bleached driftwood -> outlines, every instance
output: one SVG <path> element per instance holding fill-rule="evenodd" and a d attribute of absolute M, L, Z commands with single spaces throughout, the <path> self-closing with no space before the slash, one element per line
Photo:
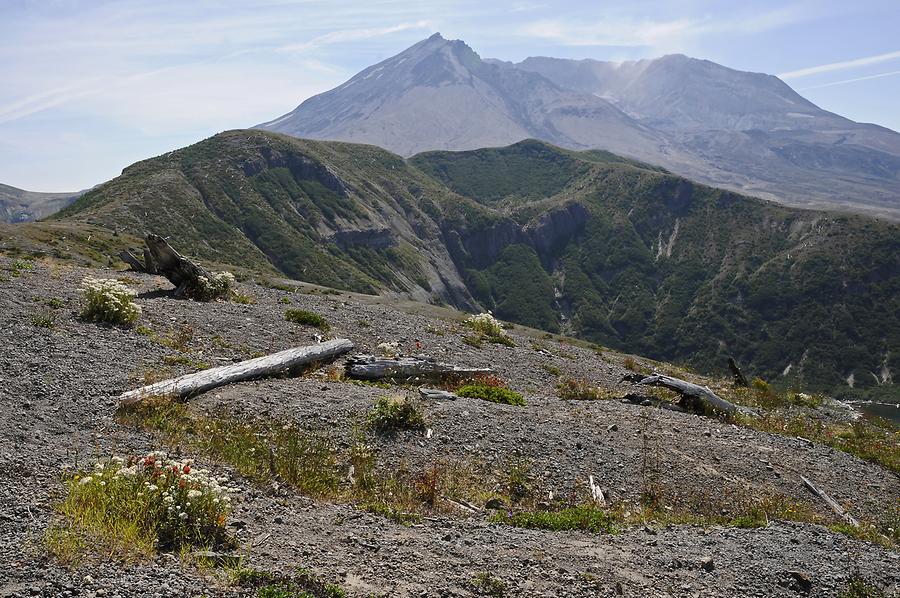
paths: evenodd
<path fill-rule="evenodd" d="M 181 255 L 163 238 L 154 234 L 148 234 L 145 239 L 146 247 L 144 251 L 144 263 L 127 251 L 120 252 L 120 258 L 128 264 L 134 270 L 146 273 L 163 275 L 176 287 L 174 295 L 177 299 L 186 296 L 191 288 L 197 288 L 201 286 L 198 280 L 202 277 L 211 281 L 212 275 L 208 270 Z"/>
<path fill-rule="evenodd" d="M 810 480 L 802 476 L 800 476 L 803 483 L 809 490 L 824 502 L 842 519 L 846 522 L 855 527 L 859 527 L 859 522 L 851 515 L 836 501 L 826 493 L 820 489 Z"/>
<path fill-rule="evenodd" d="M 707 387 L 695 384 L 673 377 L 661 374 L 653 374 L 642 379 L 639 384 L 644 385 L 659 386 L 671 389 L 681 394 L 681 398 L 677 405 L 696 413 L 705 413 L 710 411 L 728 414 L 740 413 L 752 413 L 752 410 L 740 407 L 718 396 Z"/>
<path fill-rule="evenodd" d="M 124 393 L 119 398 L 120 404 L 125 405 L 137 403 L 146 398 L 157 396 L 174 396 L 180 398 L 190 397 L 229 383 L 274 375 L 316 362 L 325 361 L 352 350 L 354 345 L 349 339 L 335 339 L 315 345 L 293 348 L 257 358 L 246 360 L 235 364 L 217 367 L 163 381 Z"/>
<path fill-rule="evenodd" d="M 346 368 L 348 375 L 352 378 L 371 380 L 386 378 L 393 379 L 405 379 L 418 378 L 424 380 L 431 380 L 444 378 L 450 376 L 464 377 L 490 373 L 491 369 L 481 368 L 472 368 L 443 363 L 428 359 L 411 357 L 391 358 L 383 358 L 370 355 L 355 355 L 348 360 Z"/>

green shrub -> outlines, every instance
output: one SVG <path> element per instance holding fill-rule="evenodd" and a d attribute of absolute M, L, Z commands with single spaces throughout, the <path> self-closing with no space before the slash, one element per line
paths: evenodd
<path fill-rule="evenodd" d="M 244 589 L 256 589 L 255 596 L 259 598 L 346 598 L 346 592 L 338 585 L 325 582 L 318 578 L 313 572 L 302 568 L 297 571 L 296 575 L 288 575 L 245 568 L 239 568 L 231 574 L 232 583 Z"/>
<path fill-rule="evenodd" d="M 235 282 L 235 278 L 233 274 L 229 272 L 218 272 L 211 273 L 209 278 L 201 276 L 197 278 L 197 282 L 189 287 L 185 294 L 190 298 L 198 301 L 207 302 L 219 299 L 228 299 L 232 293 L 232 288 Z"/>
<path fill-rule="evenodd" d="M 470 316 L 464 320 L 463 324 L 472 330 L 473 334 L 467 335 L 462 338 L 463 342 L 479 349 L 484 341 L 512 347 L 516 345 L 505 331 L 501 323 L 497 320 L 489 313 L 483 313 L 474 316 Z"/>
<path fill-rule="evenodd" d="M 838 594 L 839 598 L 885 598 L 886 594 L 873 583 L 856 572 L 848 579 L 846 587 Z"/>
<path fill-rule="evenodd" d="M 322 316 L 310 311 L 299 309 L 289 309 L 285 311 L 284 316 L 287 321 L 303 325 L 314 326 L 326 333 L 330 328 L 330 323 Z"/>
<path fill-rule="evenodd" d="M 256 298 L 251 295 L 247 294 L 243 294 L 233 290 L 230 294 L 230 300 L 234 303 L 248 305 L 253 305 L 257 304 Z"/>
<path fill-rule="evenodd" d="M 489 596 L 495 598 L 502 598 L 505 596 L 507 589 L 506 583 L 502 580 L 493 576 L 488 572 L 481 572 L 472 579 L 471 584 L 474 590 L 480 595 Z"/>
<path fill-rule="evenodd" d="M 271 584 L 262 587 L 258 589 L 256 594 L 257 598 L 316 598 L 308 592 L 301 590 L 295 590 L 285 585 Z"/>
<path fill-rule="evenodd" d="M 496 403 L 520 406 L 525 406 L 525 401 L 522 395 L 507 388 L 482 384 L 471 384 L 460 387 L 455 393 L 461 397 L 480 399 Z"/>
<path fill-rule="evenodd" d="M 533 529 L 541 529 L 554 531 L 583 530 L 595 533 L 615 533 L 614 518 L 611 514 L 591 506 L 577 506 L 556 511 L 532 511 L 515 513 L 501 512 L 496 513 L 491 519 L 492 521 L 518 527 Z"/>
<path fill-rule="evenodd" d="M 560 398 L 566 400 L 599 400 L 606 399 L 611 397 L 611 393 L 608 391 L 599 387 L 593 386 L 587 381 L 583 379 L 563 379 L 557 386 L 557 393 Z"/>
<path fill-rule="evenodd" d="M 31 321 L 34 326 L 51 329 L 55 326 L 55 314 L 49 310 L 42 310 L 31 315 Z"/>
<path fill-rule="evenodd" d="M 468 317 L 464 320 L 464 324 L 473 330 L 482 334 L 490 336 L 501 336 L 506 334 L 500 322 L 493 317 L 490 313 L 483 313 Z"/>
<path fill-rule="evenodd" d="M 57 508 L 67 522 L 51 529 L 48 535 L 51 551 L 64 561 L 74 561 L 79 557 L 78 548 L 97 543 L 112 553 L 136 552 L 151 555 L 158 549 L 175 549 L 185 546 L 209 547 L 228 543 L 224 522 L 230 507 L 229 489 L 219 484 L 226 480 L 213 477 L 207 471 L 193 467 L 192 462 L 169 459 L 165 453 L 153 452 L 140 457 L 132 457 L 127 460 L 117 457 L 97 463 L 93 471 L 77 473 L 66 481 L 67 496 Z"/>
<path fill-rule="evenodd" d="M 542 364 L 542 369 L 552 376 L 560 376 L 562 372 L 559 367 L 548 364 Z"/>
<path fill-rule="evenodd" d="M 767 393 L 771 391 L 770 385 L 766 381 L 762 379 L 757 377 L 752 380 L 751 384 L 753 388 L 759 391 Z"/>
<path fill-rule="evenodd" d="M 24 272 L 33 270 L 34 266 L 33 262 L 27 260 L 17 259 L 12 264 L 8 269 L 13 277 L 19 277 Z"/>
<path fill-rule="evenodd" d="M 395 433 L 402 430 L 419 431 L 425 429 L 426 423 L 422 407 L 417 400 L 404 396 L 392 396 L 390 397 L 380 397 L 375 403 L 367 419 L 368 424 L 376 433 L 386 434 Z"/>
<path fill-rule="evenodd" d="M 85 303 L 81 315 L 84 320 L 102 322 L 117 325 L 133 325 L 141 315 L 141 308 L 134 303 L 135 292 L 116 279 L 97 279 L 88 277 L 83 280 L 82 285 Z"/>

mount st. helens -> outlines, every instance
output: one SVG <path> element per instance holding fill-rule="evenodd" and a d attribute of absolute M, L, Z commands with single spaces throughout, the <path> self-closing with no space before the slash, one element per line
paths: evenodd
<path fill-rule="evenodd" d="M 301 140 L 262 131 L 229 131 L 186 148 L 132 165 L 119 177 L 91 191 L 55 217 L 60 225 L 100 225 L 127 233 L 158 232 L 167 235 L 178 248 L 199 258 L 340 288 L 402 296 L 469 309 L 491 309 L 502 318 L 552 331 L 562 330 L 610 346 L 669 361 L 686 361 L 705 371 L 719 370 L 731 354 L 752 374 L 815 388 L 896 398 L 892 377 L 899 367 L 900 321 L 900 226 L 867 218 L 787 208 L 694 183 L 665 171 L 600 151 L 575 152 L 528 140 L 506 148 L 421 154 L 407 160 L 373 146 Z"/>
<path fill-rule="evenodd" d="M 600 148 L 660 165 L 695 180 L 796 206 L 834 208 L 900 219 L 900 134 L 880 126 L 857 123 L 816 107 L 775 76 L 733 70 L 705 60 L 672 55 L 653 60 L 620 63 L 531 57 L 518 64 L 482 59 L 461 40 L 448 41 L 436 34 L 391 58 L 367 68 L 337 88 L 308 99 L 291 112 L 258 127 L 299 137 L 371 143 L 406 156 L 429 150 L 465 150 L 505 145 L 533 137 L 572 149 Z"/>

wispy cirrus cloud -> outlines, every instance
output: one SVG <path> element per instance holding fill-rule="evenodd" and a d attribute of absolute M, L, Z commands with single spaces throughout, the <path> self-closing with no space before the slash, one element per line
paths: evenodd
<path fill-rule="evenodd" d="M 790 79 L 803 77 L 836 71 L 858 68 L 893 60 L 900 59 L 900 50 L 861 58 L 823 64 L 782 73 L 777 76 L 783 79 Z"/>
<path fill-rule="evenodd" d="M 347 29 L 330 32 L 313 38 L 306 42 L 284 45 L 277 49 L 282 52 L 304 52 L 319 47 L 332 44 L 376 38 L 396 33 L 412 30 L 433 28 L 433 24 L 427 20 L 421 20 L 414 22 L 409 22 L 378 28 L 369 28 Z"/>
<path fill-rule="evenodd" d="M 522 30 L 525 34 L 569 46 L 624 46 L 628 47 L 643 46 L 663 48 L 672 48 L 701 36 L 723 34 L 754 34 L 780 28 L 809 18 L 809 14 L 797 6 L 790 5 L 769 11 L 728 17 L 698 16 L 654 19 L 637 19 L 627 16 L 608 15 L 598 19 L 546 19 L 525 24 Z"/>
<path fill-rule="evenodd" d="M 816 85 L 806 87 L 798 89 L 798 91 L 802 91 L 818 89 L 841 85 L 862 81 L 900 75 L 900 70 L 891 71 L 847 79 Z"/>

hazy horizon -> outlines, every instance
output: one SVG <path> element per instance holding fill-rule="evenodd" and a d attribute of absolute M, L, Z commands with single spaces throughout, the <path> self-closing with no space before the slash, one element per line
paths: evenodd
<path fill-rule="evenodd" d="M 33 191 L 78 191 L 112 178 L 130 163 L 182 147 L 226 129 L 249 127 L 288 112 L 306 98 L 335 87 L 364 68 L 396 53 L 438 31 L 449 39 L 462 39 L 485 58 L 518 61 L 532 55 L 626 61 L 678 52 L 738 69 L 775 74 L 817 105 L 852 119 L 900 130 L 900 115 L 894 106 L 900 94 L 900 48 L 892 35 L 900 21 L 895 3 L 871 0 L 850 6 L 837 2 L 763 2 L 737 9 L 725 1 L 644 2 L 600 9 L 586 2 L 549 3 L 510 1 L 491 4 L 432 0 L 414 3 L 392 1 L 350 2 L 338 6 L 313 0 L 236 3 L 208 0 L 187 4 L 168 1 L 92 2 L 72 1 L 45 3 L 10 2 L 0 5 L 4 86 L 0 96 L 0 182 Z"/>

